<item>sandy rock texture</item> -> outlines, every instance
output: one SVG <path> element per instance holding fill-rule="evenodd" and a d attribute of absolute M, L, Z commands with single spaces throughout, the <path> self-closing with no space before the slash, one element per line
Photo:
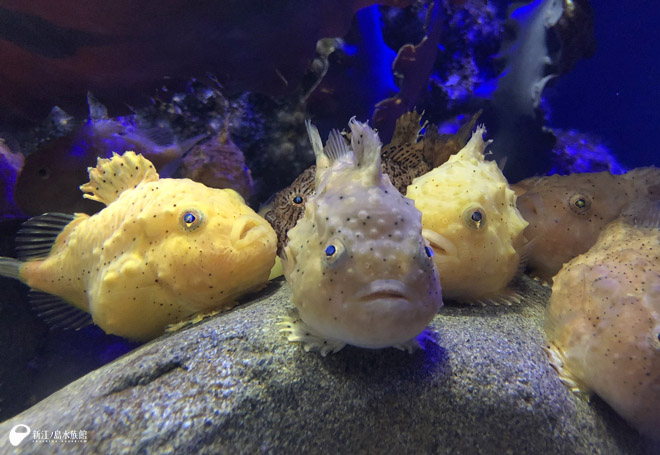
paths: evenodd
<path fill-rule="evenodd" d="M 313 453 L 334 454 L 418 453 L 485 454 L 657 454 L 658 448 L 642 438 L 597 397 L 589 404 L 573 396 L 560 382 L 541 348 L 545 338 L 540 324 L 550 291 L 527 277 L 520 282 L 526 299 L 513 307 L 445 305 L 430 327 L 434 342 L 425 342 L 425 349 L 410 354 L 392 349 L 372 351 L 349 347 L 325 358 L 286 341 L 275 323 L 291 309 L 288 287 L 281 281 L 272 283 L 249 303 L 184 330 L 160 338 L 79 379 L 14 418 L 0 424 L 0 453 L 35 454 L 164 454 L 175 453 L 198 454 Z M 87 442 L 35 441 L 34 431 L 86 431 Z M 32 434 L 14 449 L 6 436 L 16 424 L 29 425 Z"/>

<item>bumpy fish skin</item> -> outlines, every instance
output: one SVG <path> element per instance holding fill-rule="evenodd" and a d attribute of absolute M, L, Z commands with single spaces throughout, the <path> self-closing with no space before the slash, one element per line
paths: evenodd
<path fill-rule="evenodd" d="M 421 233 L 421 215 L 412 202 L 400 194 L 380 170 L 380 142 L 376 133 L 367 126 L 352 119 L 349 125 L 352 131 L 352 151 L 346 150 L 338 154 L 332 151 L 342 147 L 340 134 L 333 131 L 324 152 L 317 129 L 311 128 L 310 134 L 317 158 L 316 194 L 307 200 L 303 217 L 289 233 L 283 261 L 284 273 L 292 291 L 292 300 L 304 325 L 287 324 L 286 330 L 293 332 L 288 338 L 292 341 L 304 341 L 306 349 L 320 349 L 322 354 L 340 349 L 346 344 L 367 348 L 397 347 L 411 349 L 414 338 L 424 330 L 442 304 L 441 291 L 437 273 Z"/>
<path fill-rule="evenodd" d="M 437 126 L 421 123 L 422 115 L 414 111 L 403 114 L 397 121 L 393 137 L 390 143 L 382 147 L 381 156 L 381 169 L 388 177 L 397 190 L 403 194 L 414 178 L 424 174 L 443 163 L 453 154 L 459 151 L 466 143 L 481 111 L 477 112 L 466 124 L 462 125 L 456 134 L 440 134 L 437 130 Z M 264 211 L 264 216 L 271 224 L 278 235 L 278 255 L 282 255 L 283 249 L 287 241 L 287 233 L 303 215 L 306 199 L 314 194 L 314 178 L 317 166 L 313 165 L 300 174 L 291 185 L 278 192 L 269 206 Z M 425 127 L 425 134 L 421 135 L 421 129 Z"/>
<path fill-rule="evenodd" d="M 194 314 L 231 307 L 240 295 L 265 284 L 275 258 L 276 236 L 269 224 L 250 209 L 234 190 L 213 189 L 187 179 L 161 179 L 147 160 L 128 151 L 123 157 L 116 156 L 110 160 L 100 160 L 96 169 L 90 170 L 91 182 L 81 188 L 93 192 L 91 198 L 105 202 L 108 206 L 93 216 L 79 214 L 59 235 L 48 258 L 25 261 L 20 270 L 20 279 L 31 287 L 63 298 L 75 306 L 91 314 L 94 322 L 106 332 L 137 340 L 145 340 L 160 335 L 167 325 L 180 321 Z"/>
<path fill-rule="evenodd" d="M 608 172 L 571 174 L 566 176 L 555 175 L 546 177 L 533 177 L 522 181 L 512 186 L 518 194 L 517 205 L 522 215 L 529 223 L 524 234 L 531 243 L 528 253 L 528 265 L 531 273 L 548 282 L 552 282 L 552 277 L 558 272 L 563 264 L 592 247 L 601 231 L 606 225 L 621 215 L 625 211 L 644 213 L 650 206 L 660 200 L 660 169 L 653 167 L 633 169 L 624 175 L 614 175 Z"/>
<path fill-rule="evenodd" d="M 516 275 L 526 241 L 522 233 L 527 224 L 516 208 L 516 197 L 495 162 L 484 160 L 484 150 L 487 144 L 482 139 L 485 129 L 481 125 L 473 134 L 469 142 L 460 152 L 451 156 L 447 162 L 415 180 L 408 188 L 406 195 L 415 201 L 415 205 L 422 213 L 423 234 L 434 249 L 434 260 L 439 272 L 445 298 L 470 302 L 508 303 L 518 296 L 506 287 Z"/>
<path fill-rule="evenodd" d="M 659 439 L 660 417 L 660 230 L 656 227 L 635 227 L 621 217 L 608 225 L 590 250 L 565 264 L 555 277 L 546 317 L 545 327 L 549 342 L 548 349 L 553 366 L 557 369 L 563 382 L 577 393 L 596 393 L 639 431 Z"/>

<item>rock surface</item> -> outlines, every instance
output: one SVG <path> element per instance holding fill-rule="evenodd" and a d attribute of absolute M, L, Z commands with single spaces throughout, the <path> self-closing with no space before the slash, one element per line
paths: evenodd
<path fill-rule="evenodd" d="M 281 453 L 368 454 L 380 453 L 525 454 L 657 454 L 658 447 L 643 439 L 597 397 L 589 404 L 570 394 L 560 382 L 541 348 L 545 339 L 540 324 L 549 291 L 526 277 L 521 284 L 526 302 L 511 307 L 446 305 L 430 326 L 436 342 L 425 342 L 425 349 L 410 354 L 392 349 L 372 351 L 349 347 L 325 358 L 286 341 L 275 322 L 291 308 L 287 286 L 275 281 L 251 302 L 189 328 L 160 338 L 87 375 L 0 426 L 0 453 L 35 454 L 129 453 L 152 454 Z M 17 423 L 30 426 L 31 434 L 15 449 L 6 436 Z M 86 431 L 87 442 L 61 442 L 50 431 Z M 50 442 L 34 440 L 34 431 L 48 431 Z"/>

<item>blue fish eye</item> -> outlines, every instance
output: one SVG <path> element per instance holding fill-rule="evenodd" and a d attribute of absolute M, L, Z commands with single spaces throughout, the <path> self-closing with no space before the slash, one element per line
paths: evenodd
<path fill-rule="evenodd" d="M 180 219 L 180 223 L 184 229 L 191 231 L 196 229 L 200 227 L 202 223 L 204 218 L 202 213 L 195 209 L 189 209 L 184 211 Z"/>
<path fill-rule="evenodd" d="M 299 195 L 297 195 L 292 199 L 294 204 L 299 205 L 303 203 L 303 197 Z"/>
<path fill-rule="evenodd" d="M 467 226 L 471 228 L 479 230 L 485 228 L 486 222 L 486 214 L 483 208 L 482 209 L 479 205 L 470 207 L 463 212 L 463 219 Z"/>
<path fill-rule="evenodd" d="M 434 256 L 434 253 L 433 249 L 427 246 L 425 246 L 425 251 L 428 257 L 431 258 Z"/>
<path fill-rule="evenodd" d="M 336 247 L 333 245 L 328 245 L 325 250 L 326 257 L 330 257 L 334 255 L 336 251 Z"/>

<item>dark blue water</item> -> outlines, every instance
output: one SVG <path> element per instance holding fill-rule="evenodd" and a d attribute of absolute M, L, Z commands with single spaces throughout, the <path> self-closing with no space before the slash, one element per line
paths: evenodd
<path fill-rule="evenodd" d="M 554 126 L 576 129 L 599 136 L 609 145 L 617 158 L 628 168 L 652 165 L 660 166 L 660 155 L 657 144 L 660 134 L 660 117 L 657 112 L 660 107 L 660 11 L 657 0 L 637 0 L 632 2 L 592 1 L 595 15 L 595 31 L 598 48 L 593 58 L 580 61 L 573 71 L 561 77 L 554 86 L 546 91 L 552 112 L 550 124 Z"/>

